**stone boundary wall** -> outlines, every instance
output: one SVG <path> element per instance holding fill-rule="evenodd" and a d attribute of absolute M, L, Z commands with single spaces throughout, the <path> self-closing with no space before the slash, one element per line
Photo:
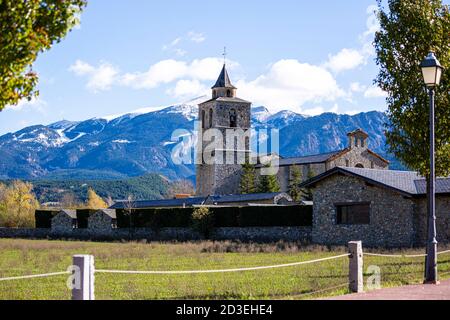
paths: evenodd
<path fill-rule="evenodd" d="M 45 239 L 55 239 L 91 240 L 104 241 L 139 240 L 156 241 L 189 241 L 204 240 L 203 236 L 197 232 L 189 228 L 165 228 L 157 230 L 151 229 L 114 229 L 102 231 L 100 230 L 80 229 L 64 232 L 56 232 L 49 229 L 18 229 L 0 228 L 0 238 Z M 264 242 L 289 241 L 296 241 L 309 242 L 311 239 L 312 227 L 263 227 L 259 228 L 216 228 L 210 240 L 230 240 Z"/>

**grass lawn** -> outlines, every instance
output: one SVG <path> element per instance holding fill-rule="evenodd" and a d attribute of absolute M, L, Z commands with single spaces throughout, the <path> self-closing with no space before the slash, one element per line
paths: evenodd
<path fill-rule="evenodd" d="M 91 254 L 95 256 L 95 265 L 97 269 L 131 270 L 191 270 L 220 269 L 263 266 L 303 261 L 342 254 L 346 252 L 345 247 L 330 248 L 315 246 L 303 247 L 299 245 L 286 243 L 260 245 L 256 244 L 240 244 L 228 242 L 168 243 L 99 243 L 0 239 L 0 278 L 6 277 L 65 271 L 71 263 L 73 254 Z M 348 259 L 342 258 L 313 264 L 277 269 L 218 274 L 174 275 L 142 275 L 96 274 L 95 283 L 95 294 L 97 299 L 292 299 L 306 299 L 347 293 Z M 70 291 L 66 286 L 67 276 L 0 282 L 0 299 L 70 299 Z M 364 257 L 365 268 L 373 264 L 381 268 L 382 283 L 383 287 L 420 283 L 423 275 L 423 258 L 406 258 Z M 443 279 L 450 278 L 450 253 L 439 257 L 441 275 Z M 400 253 L 411 254 L 422 253 L 424 250 L 404 250 Z M 325 290 L 315 294 L 310 293 Z"/>

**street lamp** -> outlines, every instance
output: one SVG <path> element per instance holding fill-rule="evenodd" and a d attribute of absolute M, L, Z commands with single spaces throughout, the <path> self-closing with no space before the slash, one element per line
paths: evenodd
<path fill-rule="evenodd" d="M 430 52 L 420 65 L 422 72 L 425 84 L 429 90 L 430 102 L 430 178 L 429 176 L 430 184 L 428 198 L 428 235 L 427 252 L 425 276 L 425 283 L 438 284 L 437 263 L 437 250 L 436 227 L 435 198 L 435 116 L 434 112 L 435 94 L 435 87 L 439 85 L 443 69 L 433 52 Z"/>

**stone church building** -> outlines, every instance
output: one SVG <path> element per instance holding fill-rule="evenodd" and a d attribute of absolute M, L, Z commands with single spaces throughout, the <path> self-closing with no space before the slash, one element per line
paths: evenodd
<path fill-rule="evenodd" d="M 248 159 L 253 156 L 250 149 L 251 127 L 251 102 L 236 97 L 237 89 L 231 82 L 225 64 L 216 83 L 212 88 L 212 99 L 199 104 L 199 117 L 201 125 L 199 132 L 199 141 L 197 151 L 197 166 L 196 170 L 197 196 L 219 195 L 240 194 L 239 186 L 241 175 L 243 159 Z M 335 167 L 352 167 L 388 170 L 389 162 L 368 148 L 368 134 L 359 129 L 348 134 L 348 144 L 347 148 L 329 153 L 292 158 L 284 158 L 280 156 L 278 160 L 279 166 L 277 177 L 282 192 L 287 192 L 294 167 L 298 167 L 302 173 L 303 181 L 312 176 L 321 174 Z M 209 133 L 221 133 L 224 138 L 220 141 L 212 140 Z M 264 165 L 256 164 L 257 176 L 261 171 Z M 231 144 L 227 140 L 230 135 L 233 140 Z M 215 142 L 211 148 L 211 141 Z M 208 161 L 205 156 L 210 156 Z"/>

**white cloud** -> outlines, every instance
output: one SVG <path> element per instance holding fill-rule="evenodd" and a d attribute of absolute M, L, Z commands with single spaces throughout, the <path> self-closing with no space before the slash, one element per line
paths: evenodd
<path fill-rule="evenodd" d="M 338 73 L 342 71 L 354 69 L 360 65 L 364 64 L 365 60 L 363 55 L 360 51 L 353 49 L 349 49 L 345 48 L 335 55 L 329 55 L 329 59 L 325 66 L 334 72 Z"/>
<path fill-rule="evenodd" d="M 222 66 L 222 60 L 218 58 L 206 58 L 193 60 L 191 63 L 171 59 L 161 61 L 151 66 L 147 72 L 139 73 L 128 73 L 122 76 L 121 84 L 138 89 L 152 89 L 157 87 L 162 84 L 166 84 L 178 80 L 186 80 L 209 81 L 216 79 Z M 232 68 L 238 64 L 230 61 L 229 67 Z"/>
<path fill-rule="evenodd" d="M 171 89 L 168 90 L 167 93 L 176 97 L 187 98 L 187 97 L 198 96 L 202 96 L 208 94 L 208 88 L 199 81 L 197 80 L 179 80 L 176 84 L 175 88 Z"/>
<path fill-rule="evenodd" d="M 380 98 L 387 97 L 387 93 L 380 88 L 375 86 L 373 86 L 366 89 L 366 91 L 364 93 L 364 97 L 367 98 Z"/>
<path fill-rule="evenodd" d="M 265 74 L 260 76 L 254 80 L 249 82 L 242 80 L 236 83 L 241 96 L 255 102 L 255 103 L 264 105 L 274 110 L 280 110 L 290 108 L 294 111 L 299 112 L 304 112 L 299 109 L 306 103 L 317 103 L 323 101 L 333 101 L 345 95 L 344 91 L 340 89 L 335 79 L 325 68 L 300 62 L 296 60 L 280 60 L 271 66 L 270 70 Z"/>
<path fill-rule="evenodd" d="M 40 98 L 33 97 L 29 102 L 27 99 L 23 99 L 18 102 L 18 104 L 14 105 L 10 105 L 5 107 L 5 110 L 18 111 L 26 110 L 29 109 L 33 109 L 39 112 L 44 113 L 47 102 Z"/>
<path fill-rule="evenodd" d="M 365 91 L 367 87 L 363 85 L 358 82 L 354 82 L 350 84 L 350 91 L 353 92 L 361 92 Z"/>
<path fill-rule="evenodd" d="M 88 77 L 87 88 L 91 91 L 95 92 L 104 91 L 111 89 L 111 86 L 116 82 L 119 71 L 116 67 L 106 62 L 101 62 L 99 66 L 95 67 L 81 60 L 78 60 L 68 69 L 72 72 L 78 76 L 82 77 L 84 76 Z"/>
<path fill-rule="evenodd" d="M 198 33 L 194 31 L 190 31 L 187 36 L 190 41 L 197 43 L 201 43 L 205 41 L 206 39 L 206 38 L 203 33 Z"/>

